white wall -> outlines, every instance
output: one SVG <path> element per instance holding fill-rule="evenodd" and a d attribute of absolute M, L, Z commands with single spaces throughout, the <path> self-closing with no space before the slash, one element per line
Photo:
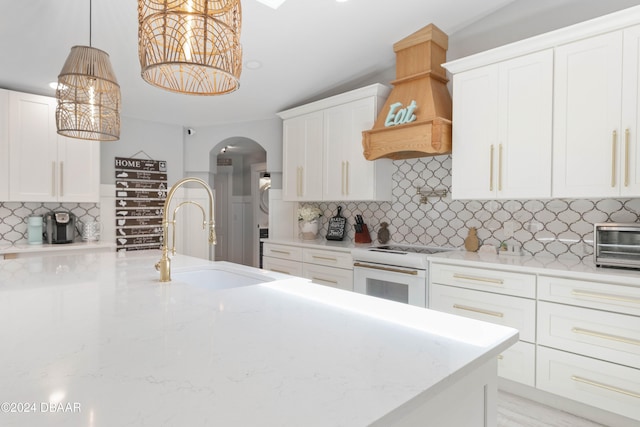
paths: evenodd
<path fill-rule="evenodd" d="M 115 184 L 115 176 L 114 157 L 131 157 L 141 149 L 155 160 L 167 160 L 167 173 L 169 186 L 184 177 L 183 128 L 179 126 L 146 121 L 121 116 L 121 136 L 119 141 L 101 143 L 101 184 Z M 147 158 L 141 153 L 134 156 L 138 158 Z"/>

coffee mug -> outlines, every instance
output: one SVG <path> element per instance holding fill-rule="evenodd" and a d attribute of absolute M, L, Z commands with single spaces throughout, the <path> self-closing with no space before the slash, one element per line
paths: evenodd
<path fill-rule="evenodd" d="M 82 224 L 82 239 L 85 241 L 95 241 L 99 240 L 102 228 L 102 223 L 95 221 L 87 221 Z"/>

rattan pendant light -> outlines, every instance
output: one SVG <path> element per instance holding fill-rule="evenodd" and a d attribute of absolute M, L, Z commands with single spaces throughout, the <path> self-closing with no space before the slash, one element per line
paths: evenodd
<path fill-rule="evenodd" d="M 56 93 L 57 102 L 56 117 L 57 133 L 69 137 L 89 140 L 108 141 L 115 141 L 119 139 L 120 131 L 120 107 L 121 101 L 120 88 L 110 63 L 109 55 L 104 51 L 91 47 L 91 18 L 92 6 L 90 1 L 90 23 L 89 46 L 73 46 L 58 77 L 58 83 Z"/>
<path fill-rule="evenodd" d="M 240 42 L 241 18 L 241 9 L 240 0 L 138 0 L 139 36 L 139 55 L 142 78 L 150 84 L 173 92 L 196 95 L 216 95 L 229 93 L 238 89 L 241 71 L 242 53 Z"/>

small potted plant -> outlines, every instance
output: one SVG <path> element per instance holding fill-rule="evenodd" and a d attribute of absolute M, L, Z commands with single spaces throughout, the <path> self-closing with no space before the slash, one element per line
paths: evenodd
<path fill-rule="evenodd" d="M 319 223 L 318 218 L 322 216 L 322 212 L 319 208 L 315 207 L 307 206 L 302 207 L 298 208 L 298 218 L 301 235 L 302 239 L 308 240 L 312 240 L 317 238 L 319 227 Z"/>

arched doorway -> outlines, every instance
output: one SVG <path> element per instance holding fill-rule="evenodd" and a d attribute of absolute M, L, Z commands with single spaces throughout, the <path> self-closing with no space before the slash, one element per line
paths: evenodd
<path fill-rule="evenodd" d="M 210 152 L 210 171 L 216 196 L 215 217 L 218 242 L 215 248 L 215 259 L 219 261 L 228 261 L 240 264 L 259 267 L 259 247 L 260 230 L 268 228 L 268 174 L 266 170 L 266 151 L 254 140 L 242 137 L 233 137 L 221 141 Z"/>

